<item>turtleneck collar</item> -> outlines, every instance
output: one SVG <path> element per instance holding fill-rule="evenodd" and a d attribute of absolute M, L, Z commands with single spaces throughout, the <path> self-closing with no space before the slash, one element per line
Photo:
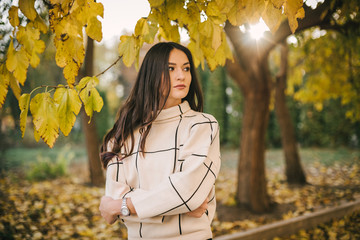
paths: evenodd
<path fill-rule="evenodd" d="M 155 120 L 155 122 L 167 120 L 178 117 L 191 109 L 189 103 L 186 101 L 185 101 L 180 104 L 166 109 L 161 110 L 161 111 Z"/>

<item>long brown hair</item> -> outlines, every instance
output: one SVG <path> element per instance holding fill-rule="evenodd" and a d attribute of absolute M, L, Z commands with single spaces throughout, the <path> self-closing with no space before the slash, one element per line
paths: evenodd
<path fill-rule="evenodd" d="M 187 101 L 193 110 L 203 112 L 203 97 L 199 82 L 197 78 L 194 64 L 191 53 L 187 48 L 179 44 L 172 42 L 160 42 L 151 47 L 145 56 L 134 85 L 129 96 L 124 104 L 119 110 L 114 126 L 105 136 L 101 148 L 100 155 L 103 167 L 106 169 L 108 162 L 115 156 L 119 155 L 120 149 L 122 150 L 120 159 L 133 153 L 134 147 L 134 130 L 138 128 L 142 136 L 139 150 L 144 153 L 146 137 L 149 133 L 152 123 L 163 108 L 170 93 L 170 79 L 168 62 L 170 53 L 174 48 L 181 50 L 186 54 L 190 64 L 190 72 L 192 78 L 188 94 L 183 100 Z M 108 144 L 111 140 L 112 149 L 108 149 Z M 129 147 L 127 141 L 130 136 L 130 145 Z"/>

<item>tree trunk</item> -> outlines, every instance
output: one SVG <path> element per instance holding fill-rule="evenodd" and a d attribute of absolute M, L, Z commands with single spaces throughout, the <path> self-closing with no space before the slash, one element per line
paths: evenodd
<path fill-rule="evenodd" d="M 270 90 L 271 78 L 267 62 L 268 54 L 260 50 L 256 42 L 243 45 L 242 37 L 245 37 L 240 32 L 238 27 L 234 27 L 227 24 L 225 31 L 233 45 L 236 56 L 234 62 L 228 61 L 226 65 L 228 72 L 240 87 L 244 97 L 244 109 L 240 148 L 240 154 L 238 164 L 238 174 L 237 197 L 238 203 L 242 205 L 248 206 L 255 212 L 264 212 L 270 209 L 270 199 L 267 192 L 265 169 L 265 138 L 269 115 Z"/>
<path fill-rule="evenodd" d="M 269 101 L 270 91 L 267 89 L 257 89 L 254 91 L 250 92 L 244 96 L 245 100 L 240 150 L 240 155 L 238 163 L 238 174 L 237 197 L 238 202 L 243 205 L 248 205 L 254 212 L 264 212 L 270 209 L 270 200 L 267 192 L 266 183 L 264 158 L 265 148 L 265 136 L 269 114 Z"/>
<path fill-rule="evenodd" d="M 90 174 L 90 181 L 92 185 L 97 186 L 104 186 L 105 182 L 104 176 L 100 160 L 99 153 L 99 148 L 100 144 L 98 140 L 99 138 L 97 132 L 95 120 L 94 116 L 89 124 L 89 119 L 83 108 L 82 113 L 82 124 L 84 132 L 86 144 L 88 159 L 89 168 Z M 82 77 L 87 76 L 92 76 L 93 74 L 94 47 L 94 40 L 88 37 L 87 42 L 86 52 L 84 64 L 84 68 L 81 75 Z"/>
<path fill-rule="evenodd" d="M 286 175 L 288 183 L 301 184 L 306 184 L 306 178 L 301 164 L 300 159 L 298 152 L 297 143 L 294 128 L 289 111 L 286 105 L 286 98 L 285 93 L 287 77 L 288 59 L 288 48 L 286 42 L 281 43 L 281 64 L 279 73 L 276 77 L 276 82 L 275 105 L 275 109 L 277 118 L 279 123 L 281 135 L 281 139 L 285 157 L 286 167 Z"/>

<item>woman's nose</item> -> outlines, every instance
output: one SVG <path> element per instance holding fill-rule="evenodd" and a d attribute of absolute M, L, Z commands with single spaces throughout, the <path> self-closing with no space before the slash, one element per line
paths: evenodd
<path fill-rule="evenodd" d="M 183 80 L 185 76 L 184 71 L 183 73 L 182 69 L 178 69 L 176 72 L 176 79 L 181 80 Z"/>

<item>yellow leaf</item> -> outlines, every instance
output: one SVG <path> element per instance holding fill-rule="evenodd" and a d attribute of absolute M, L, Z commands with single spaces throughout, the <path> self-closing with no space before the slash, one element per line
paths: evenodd
<path fill-rule="evenodd" d="M 218 49 L 221 44 L 221 41 L 222 29 L 219 25 L 215 25 L 214 23 L 213 28 L 212 43 L 212 47 L 214 50 L 215 52 Z"/>
<path fill-rule="evenodd" d="M 86 76 L 87 77 L 83 77 L 79 82 L 76 87 L 77 90 L 80 91 L 84 88 L 86 87 L 86 86 L 89 82 L 90 81 L 92 80 L 92 77 Z M 98 84 L 98 82 L 94 82 L 97 84 Z M 96 77 L 95 81 L 97 79 Z"/>
<path fill-rule="evenodd" d="M 38 132 L 40 136 L 49 147 L 52 148 L 58 136 L 59 123 L 57 109 L 56 105 L 53 99 L 51 98 L 50 93 L 47 92 L 43 93 L 39 93 L 31 100 L 30 105 L 30 110 L 33 117 L 34 129 Z"/>
<path fill-rule="evenodd" d="M 202 63 L 202 68 L 203 66 L 203 61 L 204 57 L 203 53 L 201 49 L 195 42 L 191 40 L 187 47 L 192 53 L 195 67 L 199 66 L 200 63 Z"/>
<path fill-rule="evenodd" d="M 82 38 L 83 33 L 82 30 L 83 30 L 81 22 L 75 17 L 77 16 L 69 15 L 62 18 L 61 21 L 56 24 L 52 24 L 54 25 L 54 31 L 56 35 L 64 41 L 69 37 L 71 38 L 75 38 L 80 36 Z"/>
<path fill-rule="evenodd" d="M 157 7 L 163 4 L 164 2 L 164 0 L 149 0 L 150 6 L 153 7 Z"/>
<path fill-rule="evenodd" d="M 22 94 L 19 100 L 19 107 L 21 111 L 20 116 L 20 128 L 22 133 L 22 137 L 24 137 L 26 127 L 28 111 L 29 107 L 30 98 L 30 94 Z"/>
<path fill-rule="evenodd" d="M 247 19 L 250 24 L 254 24 L 258 22 L 261 15 L 265 8 L 265 1 L 263 0 L 250 0 L 252 1 L 247 1 L 246 7 L 246 11 Z"/>
<path fill-rule="evenodd" d="M 269 28 L 272 33 L 276 32 L 282 20 L 282 10 L 277 8 L 272 4 L 268 3 L 265 10 L 263 13 L 262 17 L 264 21 Z"/>
<path fill-rule="evenodd" d="M 209 20 L 205 21 L 199 24 L 199 30 L 196 31 L 208 38 L 210 38 L 212 36 L 213 32 L 213 28 L 214 24 Z"/>
<path fill-rule="evenodd" d="M 73 85 L 75 81 L 75 77 L 77 76 L 79 68 L 83 62 L 85 54 L 85 51 L 83 43 L 82 38 L 78 37 L 70 37 L 65 41 L 55 41 L 55 45 L 57 49 L 56 52 L 55 58 L 57 65 L 64 68 L 63 72 L 66 79 L 69 85 Z"/>
<path fill-rule="evenodd" d="M 86 32 L 89 37 L 99 42 L 102 40 L 102 25 L 100 21 L 95 17 L 92 17 L 88 22 L 88 24 L 86 28 Z"/>
<path fill-rule="evenodd" d="M 10 82 L 11 73 L 9 73 L 5 65 L 6 64 L 1 64 L 0 67 L 0 109 L 1 109 L 5 101 L 6 96 L 8 91 L 8 87 Z"/>
<path fill-rule="evenodd" d="M 186 9 L 184 9 L 184 0 L 173 0 L 171 1 L 167 1 L 166 4 L 166 10 L 168 18 L 172 20 L 178 20 L 178 22 L 181 22 L 183 20 L 183 16 L 187 13 Z"/>
<path fill-rule="evenodd" d="M 35 20 L 37 13 L 34 7 L 34 4 L 35 0 L 19 0 L 19 7 L 22 12 L 26 17 L 32 21 Z"/>
<path fill-rule="evenodd" d="M 48 28 L 44 21 L 43 20 L 38 14 L 34 22 L 33 23 L 35 28 L 39 29 L 41 32 L 45 34 L 48 30 Z"/>
<path fill-rule="evenodd" d="M 75 123 L 76 119 L 76 114 L 77 116 L 81 108 L 82 103 L 81 102 L 77 92 L 75 89 L 67 88 L 63 87 L 60 85 L 57 89 L 54 94 L 54 99 L 55 101 L 58 105 L 58 109 L 60 128 L 60 129 L 66 137 L 70 132 Z"/>
<path fill-rule="evenodd" d="M 128 67 L 130 67 L 134 61 L 136 56 L 136 48 L 135 50 L 136 42 L 134 36 L 128 36 L 124 35 L 120 37 L 120 41 L 121 41 L 118 47 L 118 52 L 120 56 L 122 56 L 124 64 Z"/>
<path fill-rule="evenodd" d="M 17 34 L 17 38 L 20 43 L 23 44 L 24 48 L 28 54 L 29 61 L 31 66 L 34 68 L 36 68 L 40 62 L 40 57 L 39 59 L 38 54 L 41 54 L 45 49 L 45 43 L 41 40 L 39 40 L 40 36 L 40 31 L 34 27 L 33 23 L 28 23 L 26 27 L 19 27 L 19 30 Z"/>
<path fill-rule="evenodd" d="M 19 84 L 19 83 L 11 73 L 10 76 L 10 87 L 12 90 L 12 91 L 17 99 L 19 100 L 21 92 L 21 90 Z"/>
<path fill-rule="evenodd" d="M 75 62 L 73 61 L 69 61 L 65 67 L 64 66 L 63 72 L 65 79 L 66 79 L 69 86 L 73 86 L 75 82 L 75 78 L 78 74 L 79 69 L 79 65 Z"/>
<path fill-rule="evenodd" d="M 238 0 L 235 0 L 235 4 L 233 6 L 227 14 L 227 17 L 230 23 L 234 26 L 239 26 L 245 23 L 246 19 L 246 10 L 245 5 L 243 5 L 242 1 Z"/>
<path fill-rule="evenodd" d="M 219 9 L 221 13 L 228 13 L 233 6 L 234 6 L 235 2 L 235 0 L 215 0 Z"/>
<path fill-rule="evenodd" d="M 285 1 L 286 0 L 270 0 L 270 1 L 274 6 L 276 8 L 280 9 L 283 5 Z"/>
<path fill-rule="evenodd" d="M 94 111 L 100 112 L 103 106 L 103 101 L 100 95 L 96 89 L 95 87 L 98 83 L 99 82 L 97 78 L 95 77 L 88 77 L 83 81 L 87 81 L 86 87 L 81 90 L 80 95 L 81 100 L 84 104 L 85 111 L 86 113 L 90 118 L 89 123 L 90 121 Z"/>
<path fill-rule="evenodd" d="M 293 33 L 294 33 L 298 26 L 297 18 L 302 15 L 302 12 L 298 13 L 302 7 L 303 5 L 303 1 L 301 0 L 287 0 L 284 5 L 284 11 L 288 18 L 290 28 Z"/>
<path fill-rule="evenodd" d="M 34 130 L 34 137 L 37 143 L 38 141 L 39 143 L 40 137 L 40 136 L 39 132 L 35 129 Z"/>
<path fill-rule="evenodd" d="M 221 13 L 220 9 L 215 1 L 211 1 L 208 5 L 206 9 L 206 14 L 213 23 L 218 24 L 223 24 L 226 20 L 226 14 Z"/>
<path fill-rule="evenodd" d="M 13 46 L 13 41 L 10 41 L 10 43 L 7 55 L 6 66 L 9 71 L 13 73 L 16 79 L 23 85 L 26 79 L 27 70 L 29 63 L 29 61 L 25 50 L 22 48 L 18 51 L 15 50 Z"/>
<path fill-rule="evenodd" d="M 19 8 L 15 6 L 11 6 L 11 8 L 9 10 L 9 20 L 10 24 L 14 27 L 18 26 L 20 23 L 18 15 L 18 10 Z"/>
<path fill-rule="evenodd" d="M 135 28 L 135 36 L 143 36 L 149 34 L 149 26 L 147 22 L 147 19 L 145 18 L 140 18 L 137 22 Z"/>

